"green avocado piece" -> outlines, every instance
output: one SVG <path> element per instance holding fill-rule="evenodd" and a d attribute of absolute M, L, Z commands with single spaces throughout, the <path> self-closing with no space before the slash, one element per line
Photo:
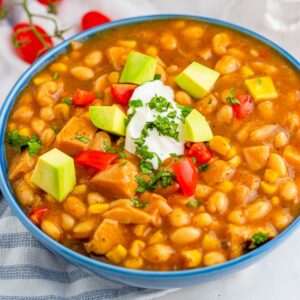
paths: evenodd
<path fill-rule="evenodd" d="M 211 129 L 208 123 L 205 118 L 201 113 L 194 109 L 193 109 L 190 114 L 186 117 L 185 122 L 184 140 L 190 142 L 203 142 L 211 140 L 213 136 Z"/>
<path fill-rule="evenodd" d="M 98 128 L 113 134 L 121 136 L 125 136 L 127 115 L 116 105 L 110 106 L 89 106 L 89 116 L 93 124 Z"/>
<path fill-rule="evenodd" d="M 196 62 L 193 62 L 176 77 L 175 81 L 179 86 L 193 97 L 196 98 L 201 98 L 209 92 L 220 75 L 219 73 L 207 67 Z"/>
<path fill-rule="evenodd" d="M 265 76 L 264 77 L 254 78 L 245 80 L 245 83 L 250 93 L 254 98 L 255 102 L 258 102 L 262 100 L 269 99 L 274 99 L 278 97 L 278 94 L 275 87 L 271 77 Z"/>
<path fill-rule="evenodd" d="M 67 155 L 63 152 L 55 148 L 40 156 L 33 172 L 31 179 L 33 183 L 56 199 L 56 200 L 61 201 L 71 192 L 74 187 L 76 183 L 76 179 L 74 162 L 73 158 Z"/>
<path fill-rule="evenodd" d="M 157 64 L 157 60 L 154 58 L 140 53 L 133 50 L 129 55 L 127 59 L 126 63 L 121 75 L 120 83 L 132 83 L 140 85 L 148 81 L 152 81 L 154 78 Z"/>

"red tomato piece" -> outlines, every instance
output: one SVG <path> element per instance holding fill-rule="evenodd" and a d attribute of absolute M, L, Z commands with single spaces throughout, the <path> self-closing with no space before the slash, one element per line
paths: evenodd
<path fill-rule="evenodd" d="M 92 93 L 91 92 L 79 89 L 78 88 L 73 96 L 72 101 L 73 105 L 84 106 L 91 104 L 96 98 L 96 96 Z"/>
<path fill-rule="evenodd" d="M 137 85 L 129 84 L 111 84 L 110 88 L 113 99 L 119 104 L 123 106 L 128 106 L 129 101 L 134 91 L 137 87 Z"/>
<path fill-rule="evenodd" d="M 262 59 L 263 57 L 263 59 L 268 57 L 269 55 L 269 51 L 266 49 L 262 49 L 259 54 Z"/>
<path fill-rule="evenodd" d="M 82 166 L 86 167 L 90 167 L 94 168 L 98 170 L 104 170 L 118 158 L 118 154 L 109 153 L 95 150 L 85 150 L 87 151 L 83 151 L 77 155 L 74 159 L 76 163 Z"/>
<path fill-rule="evenodd" d="M 182 160 L 173 164 L 173 169 L 175 173 L 176 179 L 179 184 L 184 195 L 188 197 L 194 195 L 196 189 L 198 176 L 197 169 L 192 159 L 190 158 L 186 158 Z"/>
<path fill-rule="evenodd" d="M 241 95 L 237 96 L 238 101 L 239 99 L 240 104 L 236 104 L 232 105 L 232 107 L 235 117 L 239 119 L 242 119 L 248 116 L 252 113 L 254 109 L 254 105 L 253 98 L 251 95 L 245 94 L 247 95 Z"/>
<path fill-rule="evenodd" d="M 41 208 L 43 207 L 32 210 L 29 214 L 29 217 L 34 224 L 39 225 L 41 224 L 43 218 L 44 212 L 45 214 L 48 210 L 48 208 Z"/>
<path fill-rule="evenodd" d="M 89 11 L 82 17 L 81 24 L 82 30 L 86 30 L 91 28 L 97 26 L 107 23 L 111 21 L 112 20 L 103 14 L 97 11 Z"/>
<path fill-rule="evenodd" d="M 28 23 L 20 23 L 15 26 L 13 30 L 13 42 L 15 50 L 19 57 L 28 63 L 32 63 L 39 57 L 45 53 L 48 49 L 54 46 L 52 40 L 44 29 L 37 25 L 34 25 L 35 28 L 40 35 L 43 42 L 38 38 Z"/>
<path fill-rule="evenodd" d="M 37 1 L 41 3 L 41 4 L 49 6 L 50 5 L 54 5 L 58 4 L 63 0 L 39 0 Z"/>
<path fill-rule="evenodd" d="M 195 158 L 197 164 L 204 164 L 210 161 L 212 157 L 212 153 L 210 149 L 207 147 L 205 143 L 199 142 L 200 143 L 195 143 L 185 150 L 185 155 L 191 158 Z"/>

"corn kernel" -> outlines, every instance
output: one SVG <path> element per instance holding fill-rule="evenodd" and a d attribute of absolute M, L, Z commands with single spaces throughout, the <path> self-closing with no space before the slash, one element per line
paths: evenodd
<path fill-rule="evenodd" d="M 228 154 L 225 158 L 228 159 L 230 159 L 234 157 L 237 153 L 236 149 L 235 148 L 231 148 L 230 152 Z"/>
<path fill-rule="evenodd" d="M 161 230 L 158 230 L 149 238 L 148 243 L 150 245 L 158 243 L 162 243 L 163 242 L 167 239 L 167 235 Z"/>
<path fill-rule="evenodd" d="M 119 46 L 122 46 L 128 48 L 135 48 L 137 44 L 137 41 L 133 40 L 119 40 L 118 43 Z"/>
<path fill-rule="evenodd" d="M 50 195 L 48 193 L 47 195 L 46 193 L 45 198 L 48 202 L 53 203 L 57 202 L 57 200 Z"/>
<path fill-rule="evenodd" d="M 264 174 L 264 178 L 267 182 L 271 183 L 275 183 L 279 177 L 279 172 L 275 170 L 271 169 L 266 169 Z"/>
<path fill-rule="evenodd" d="M 231 151 L 231 146 L 227 140 L 224 137 L 220 136 L 215 136 L 211 139 L 210 144 L 210 148 L 215 152 L 223 156 L 228 156 Z"/>
<path fill-rule="evenodd" d="M 63 63 L 55 63 L 50 66 L 50 70 L 53 72 L 62 72 L 62 73 L 67 71 L 68 69 L 67 65 Z"/>
<path fill-rule="evenodd" d="M 196 267 L 200 265 L 202 260 L 202 253 L 200 250 L 196 250 L 197 249 L 193 250 L 186 250 L 182 251 L 182 256 L 184 261 L 184 265 L 188 268 L 192 268 Z"/>
<path fill-rule="evenodd" d="M 230 166 L 235 167 L 237 167 L 241 164 L 242 160 L 241 162 L 241 157 L 237 155 L 238 156 L 235 156 L 231 159 L 228 161 L 227 162 Z"/>
<path fill-rule="evenodd" d="M 151 56 L 155 56 L 159 53 L 158 52 L 157 48 L 156 48 L 152 46 L 148 47 L 146 50 L 146 54 L 150 55 Z"/>
<path fill-rule="evenodd" d="M 127 255 L 127 251 L 125 247 L 119 244 L 115 247 L 109 252 L 106 255 L 107 258 L 112 262 L 116 264 L 120 264 L 126 257 Z"/>
<path fill-rule="evenodd" d="M 137 257 L 140 255 L 141 249 L 142 251 L 145 247 L 145 242 L 144 242 L 140 240 L 136 240 L 134 241 L 133 241 L 129 250 L 129 254 L 133 257 Z"/>
<path fill-rule="evenodd" d="M 94 203 L 96 204 L 91 204 L 88 208 L 88 212 L 91 214 L 100 214 L 108 210 L 110 206 L 109 204 L 105 203 Z"/>
<path fill-rule="evenodd" d="M 271 199 L 271 202 L 273 206 L 279 206 L 280 205 L 280 201 L 279 197 L 275 196 L 274 195 Z"/>
<path fill-rule="evenodd" d="M 33 79 L 33 83 L 38 86 L 39 85 L 48 81 L 51 81 L 52 77 L 48 74 L 46 74 L 38 76 Z"/>
<path fill-rule="evenodd" d="M 115 71 L 114 71 L 110 73 L 109 73 L 108 77 L 108 81 L 112 84 L 114 84 L 118 82 L 119 80 L 119 73 Z"/>
<path fill-rule="evenodd" d="M 31 136 L 32 134 L 32 132 L 30 128 L 28 127 L 23 127 L 23 128 L 19 130 L 19 134 L 23 136 Z"/>
<path fill-rule="evenodd" d="M 134 234 L 139 237 L 143 237 L 145 234 L 147 230 L 147 226 L 143 224 L 138 224 L 140 225 L 136 225 L 133 230 Z"/>
<path fill-rule="evenodd" d="M 241 69 L 241 71 L 243 78 L 246 78 L 251 76 L 255 74 L 254 73 L 252 69 L 246 66 L 243 66 Z"/>
<path fill-rule="evenodd" d="M 203 249 L 208 250 L 215 250 L 219 248 L 220 248 L 220 242 L 216 237 L 211 235 L 212 234 L 205 234 L 204 238 L 203 236 L 202 245 Z"/>
<path fill-rule="evenodd" d="M 8 131 L 11 132 L 16 129 L 17 129 L 17 124 L 13 122 L 12 122 L 8 124 L 7 127 Z"/>
<path fill-rule="evenodd" d="M 130 258 L 125 260 L 123 266 L 124 264 L 124 267 L 132 269 L 140 269 L 143 265 L 144 261 L 141 257 L 137 257 L 135 258 Z"/>
<path fill-rule="evenodd" d="M 233 183 L 227 180 L 224 180 L 224 181 L 218 184 L 218 186 L 217 186 L 219 190 L 225 193 L 229 193 L 233 188 Z"/>
<path fill-rule="evenodd" d="M 80 184 L 82 185 L 78 185 L 73 189 L 72 194 L 74 195 L 78 195 L 86 193 L 87 189 L 87 185 L 85 184 Z"/>
<path fill-rule="evenodd" d="M 62 116 L 65 120 L 69 118 L 70 109 L 68 105 L 65 103 L 59 103 L 61 104 L 57 104 L 54 108 L 55 113 L 57 117 L 61 117 Z"/>
<path fill-rule="evenodd" d="M 260 186 L 263 192 L 269 195 L 271 195 L 275 194 L 278 189 L 278 186 L 277 185 L 268 183 L 264 181 L 261 181 Z"/>

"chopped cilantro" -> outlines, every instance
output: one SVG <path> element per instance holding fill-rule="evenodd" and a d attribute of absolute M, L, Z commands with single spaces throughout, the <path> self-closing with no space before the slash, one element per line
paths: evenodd
<path fill-rule="evenodd" d="M 42 143 L 39 139 L 37 135 L 33 135 L 29 137 L 20 135 L 18 130 L 15 130 L 10 133 L 8 133 L 7 138 L 8 143 L 12 148 L 16 148 L 18 150 L 16 151 L 21 151 L 25 148 L 28 147 L 28 152 L 30 156 L 34 156 L 34 155 L 38 154 L 39 151 Z"/>
<path fill-rule="evenodd" d="M 118 154 L 120 158 L 126 158 L 126 154 L 125 152 L 121 150 L 115 149 L 108 145 L 105 145 L 104 149 L 106 153 L 107 152 L 115 154 Z"/>
<path fill-rule="evenodd" d="M 184 122 L 186 117 L 189 115 L 192 110 L 192 108 L 190 107 L 177 104 L 177 106 L 181 111 L 181 116 L 178 118 L 183 122 Z"/>
<path fill-rule="evenodd" d="M 155 80 L 160 80 L 161 79 L 161 75 L 159 74 L 155 74 L 154 79 Z"/>
<path fill-rule="evenodd" d="M 203 204 L 201 201 L 196 200 L 192 200 L 186 203 L 187 208 L 188 207 L 197 207 Z"/>
<path fill-rule="evenodd" d="M 201 172 L 205 172 L 209 169 L 209 165 L 207 164 L 203 164 L 199 166 L 198 165 L 198 170 Z"/>
<path fill-rule="evenodd" d="M 254 234 L 251 239 L 252 242 L 257 246 L 259 246 L 265 243 L 269 239 L 270 235 L 269 233 L 265 233 L 259 232 L 255 234 Z"/>
<path fill-rule="evenodd" d="M 175 153 L 170 153 L 170 156 L 176 158 L 179 156 Z"/>
<path fill-rule="evenodd" d="M 58 126 L 54 125 L 50 128 L 55 132 L 53 133 L 58 133 L 59 131 L 59 130 Z"/>
<path fill-rule="evenodd" d="M 136 176 L 136 181 L 138 184 L 137 192 L 144 192 L 148 190 L 152 191 L 159 185 L 163 186 L 161 187 L 166 187 L 173 184 L 174 182 L 174 174 L 169 172 L 164 172 L 163 170 L 159 170 L 156 174 L 152 174 L 149 181 L 146 181 L 143 177 L 139 176 Z"/>
<path fill-rule="evenodd" d="M 134 207 L 139 208 L 145 208 L 149 206 L 149 202 L 140 202 L 137 197 L 134 197 L 130 199 L 132 202 Z"/>
<path fill-rule="evenodd" d="M 131 100 L 129 103 L 129 106 L 132 107 L 136 108 L 138 107 L 142 107 L 143 105 L 142 101 L 139 99 L 135 100 Z"/>
<path fill-rule="evenodd" d="M 148 107 L 149 105 L 150 109 L 155 110 L 158 112 L 165 112 L 170 108 L 172 108 L 172 104 L 164 97 L 160 96 L 154 96 L 150 101 L 148 104 Z"/>
<path fill-rule="evenodd" d="M 151 162 L 147 161 L 146 161 L 143 159 L 141 159 L 139 165 L 141 170 L 143 174 L 151 174 L 153 171 L 153 166 Z"/>
<path fill-rule="evenodd" d="M 53 79 L 56 80 L 59 78 L 59 73 L 58 72 L 54 72 L 52 76 Z"/>
<path fill-rule="evenodd" d="M 230 105 L 240 105 L 240 101 L 236 98 L 236 94 L 235 93 L 234 88 L 230 88 L 229 92 L 226 98 L 226 102 Z"/>
<path fill-rule="evenodd" d="M 67 104 L 68 105 L 72 105 L 73 103 L 71 99 L 69 98 L 63 98 L 61 102 Z"/>
<path fill-rule="evenodd" d="M 101 92 L 97 92 L 95 95 L 97 99 L 102 98 L 103 97 L 103 93 Z"/>
<path fill-rule="evenodd" d="M 167 115 L 168 118 L 174 119 L 176 117 L 177 113 L 178 112 L 174 110 L 174 111 L 169 112 Z"/>
<path fill-rule="evenodd" d="M 161 135 L 165 136 L 169 136 L 173 138 L 177 141 L 179 141 L 179 135 L 178 128 L 178 124 L 173 121 L 169 120 L 169 118 L 167 117 L 163 117 L 159 115 L 158 115 L 156 119 L 152 122 L 151 122 L 153 126 L 158 132 Z"/>
<path fill-rule="evenodd" d="M 78 134 L 76 136 L 75 134 L 75 139 L 79 140 L 80 141 L 85 144 L 88 144 L 90 141 L 90 139 L 82 135 Z"/>

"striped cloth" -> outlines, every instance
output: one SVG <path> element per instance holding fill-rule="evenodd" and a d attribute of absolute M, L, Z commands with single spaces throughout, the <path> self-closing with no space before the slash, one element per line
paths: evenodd
<path fill-rule="evenodd" d="M 139 288 L 116 283 L 100 278 L 84 272 L 72 265 L 54 255 L 38 242 L 25 228 L 13 214 L 2 197 L 0 195 L 0 300 L 81 300 L 120 299 L 124 300 L 129 299 L 137 299 L 141 300 L 152 299 L 159 297 L 174 290 L 155 290 Z"/>

